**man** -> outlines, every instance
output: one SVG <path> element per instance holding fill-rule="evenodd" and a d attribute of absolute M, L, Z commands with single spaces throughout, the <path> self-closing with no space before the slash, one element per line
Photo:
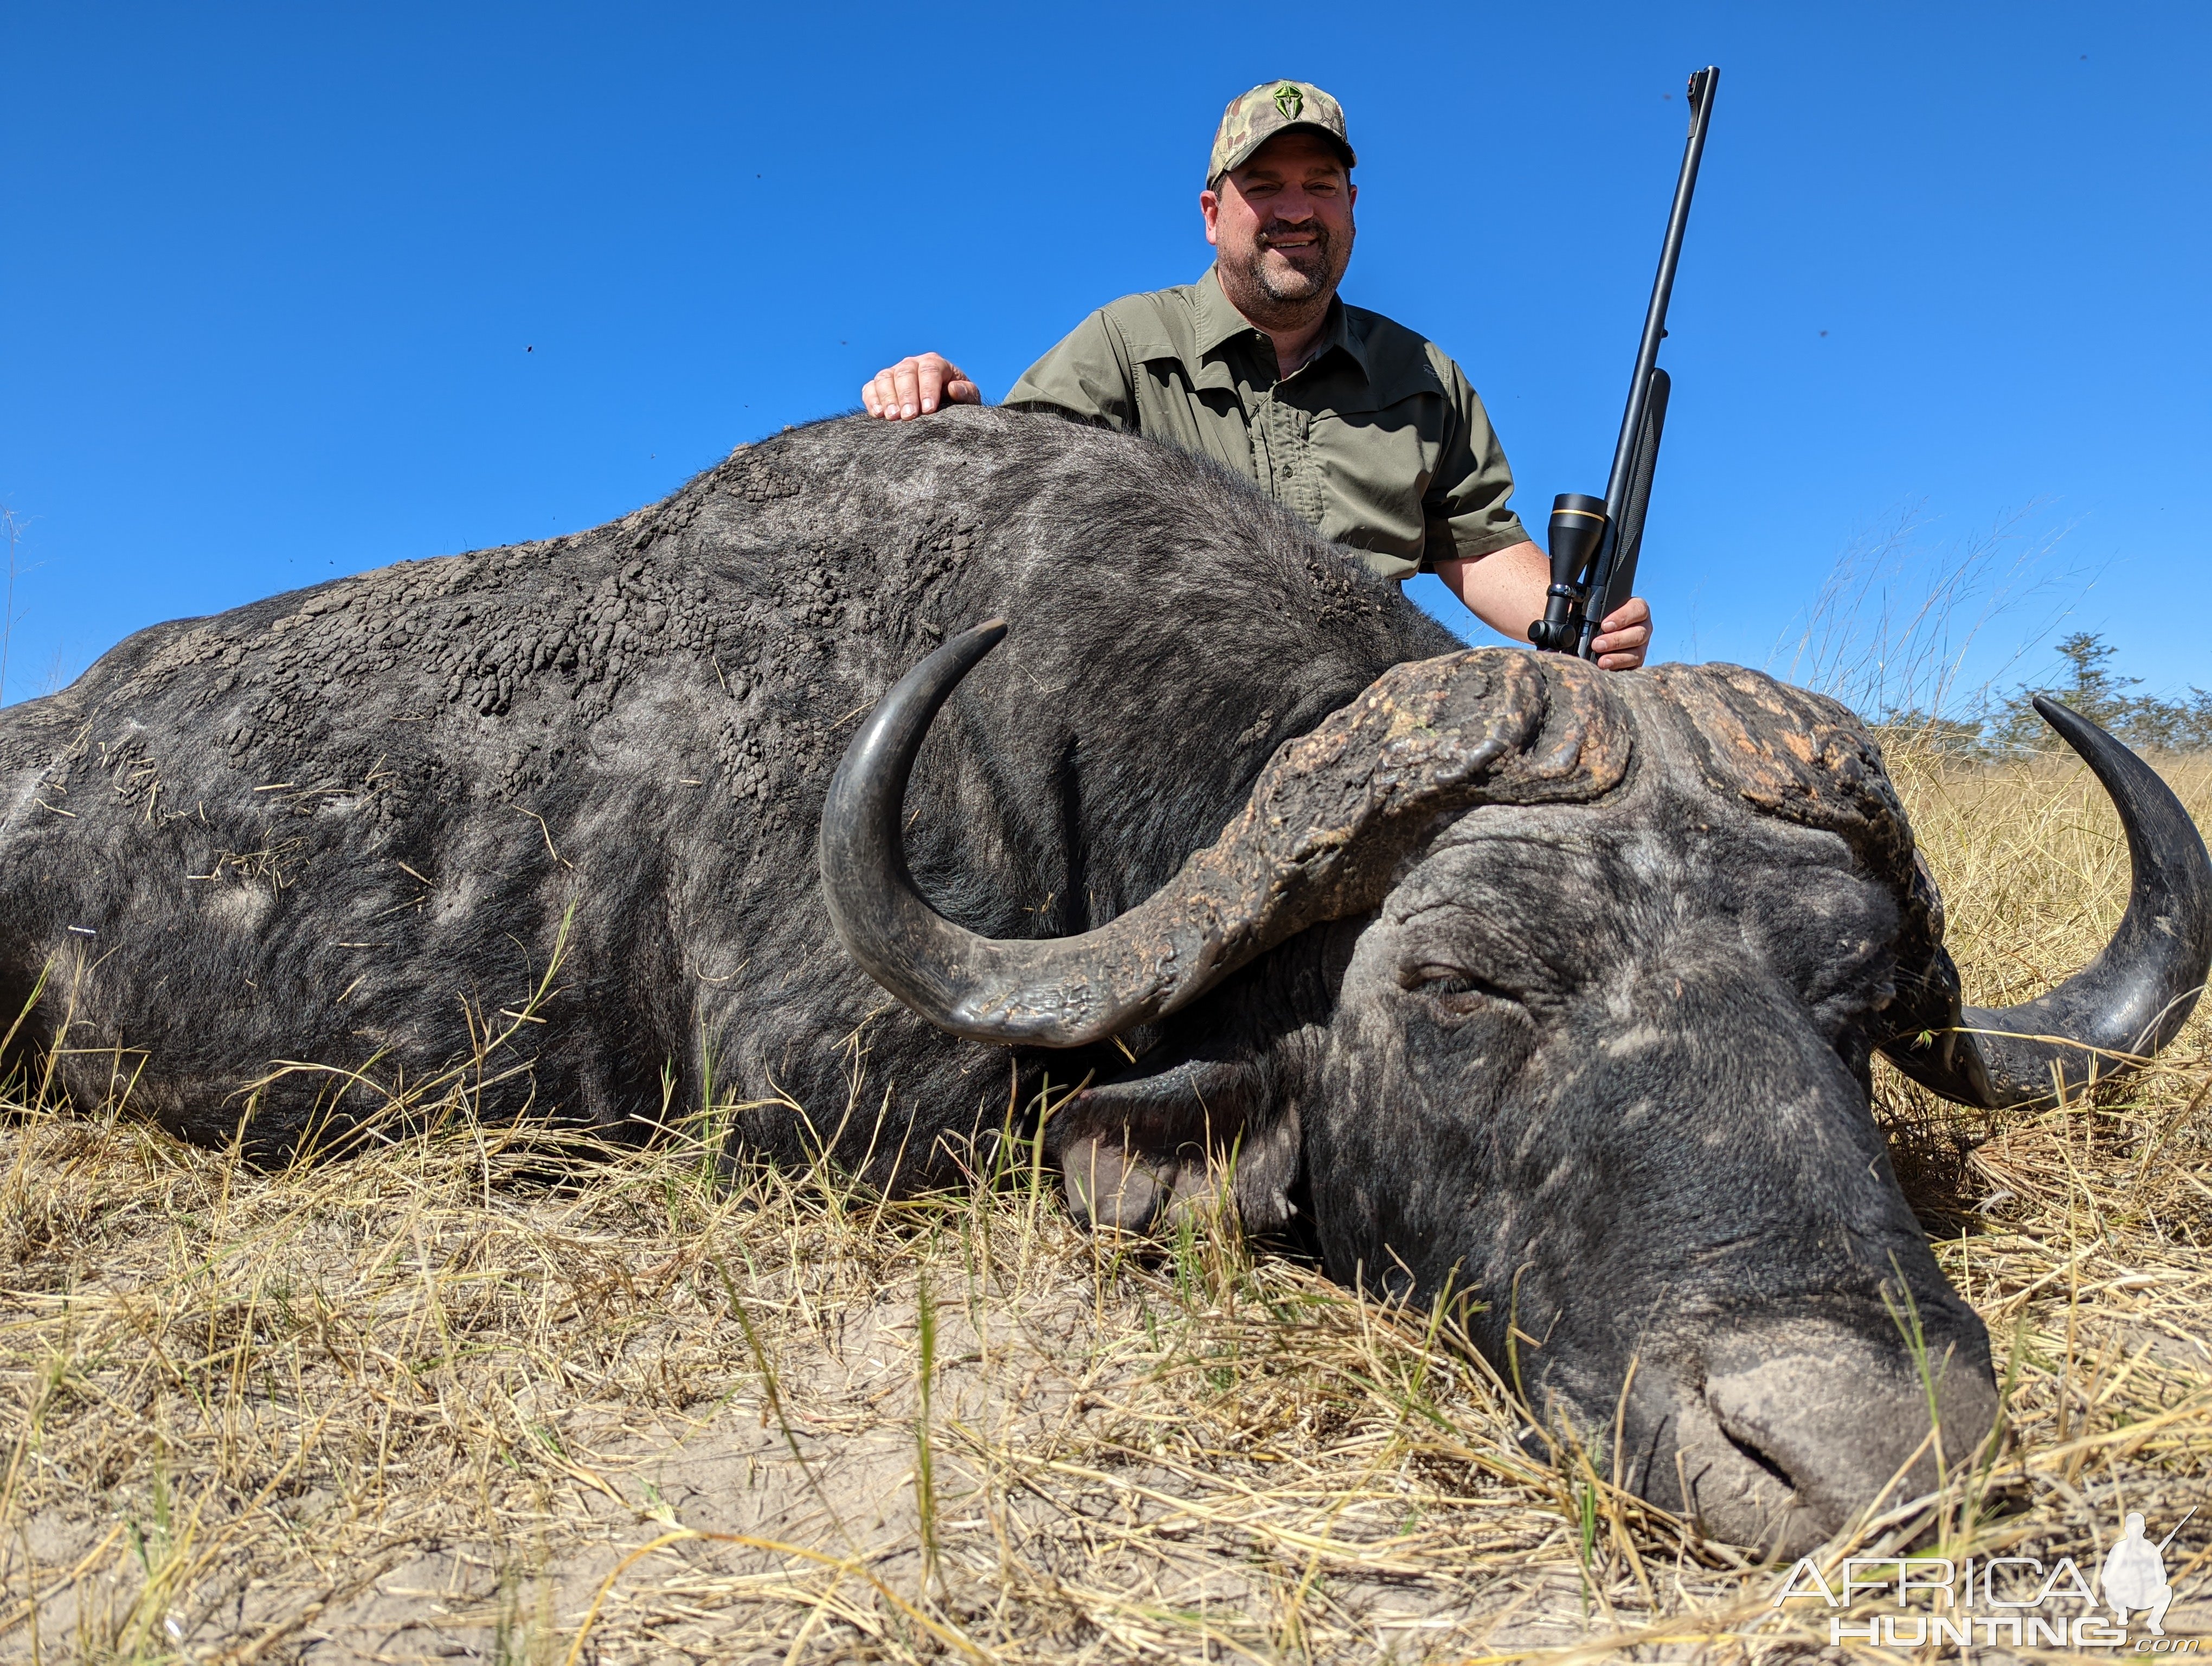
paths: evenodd
<path fill-rule="evenodd" d="M 1353 247 L 1354 155 L 1337 101 L 1309 82 L 1266 82 L 1231 103 L 1218 131 L 1200 206 L 1217 262 L 1196 284 L 1121 298 L 1092 315 L 1022 376 L 1006 400 L 1176 442 L 1243 473 L 1328 536 L 1359 550 L 1376 572 L 1395 579 L 1431 570 L 1485 623 L 1516 641 L 1544 611 L 1549 562 L 1508 507 L 1513 480 L 1481 404 L 1457 365 L 1432 344 L 1377 313 L 1345 306 L 1335 295 Z M 981 388 L 941 355 L 928 352 L 881 370 L 861 391 L 870 414 L 909 421 L 951 403 L 981 403 Z M 1650 610 L 1638 598 L 1608 616 L 1593 646 L 1607 670 L 1640 666 L 1650 635 Z"/>

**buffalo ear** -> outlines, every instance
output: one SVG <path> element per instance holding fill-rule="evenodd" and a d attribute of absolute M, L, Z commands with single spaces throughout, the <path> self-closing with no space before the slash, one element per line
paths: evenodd
<path fill-rule="evenodd" d="M 1071 1212 L 1096 1228 L 1139 1233 L 1202 1202 L 1221 1182 L 1248 1231 L 1279 1231 L 1290 1219 L 1289 1189 L 1297 1175 L 1300 1141 L 1295 1110 L 1279 1110 L 1267 1055 L 1216 1044 L 1170 1062 L 1146 1060 L 1128 1073 L 1076 1094 L 1054 1117 L 1050 1138 Z"/>

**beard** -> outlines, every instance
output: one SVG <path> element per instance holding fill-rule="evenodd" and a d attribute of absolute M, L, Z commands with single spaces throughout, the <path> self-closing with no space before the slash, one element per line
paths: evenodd
<path fill-rule="evenodd" d="M 1312 222 L 1296 226 L 1272 220 L 1260 228 L 1251 249 L 1238 260 L 1220 259 L 1221 276 L 1233 301 L 1245 315 L 1263 326 L 1296 325 L 1332 298 L 1348 264 L 1352 238 L 1348 233 L 1340 243 L 1329 228 Z M 1311 243 L 1296 250 L 1276 250 L 1273 239 L 1291 235 L 1310 236 Z"/>

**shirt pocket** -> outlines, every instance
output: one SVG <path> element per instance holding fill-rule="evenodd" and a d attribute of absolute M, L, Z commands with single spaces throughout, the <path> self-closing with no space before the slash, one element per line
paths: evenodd
<path fill-rule="evenodd" d="M 1441 398 L 1432 393 L 1410 395 L 1379 409 L 1321 414 L 1315 418 L 1310 443 L 1324 481 L 1323 536 L 1358 548 L 1419 560 L 1426 534 L 1425 496 L 1433 480 L 1440 447 Z"/>

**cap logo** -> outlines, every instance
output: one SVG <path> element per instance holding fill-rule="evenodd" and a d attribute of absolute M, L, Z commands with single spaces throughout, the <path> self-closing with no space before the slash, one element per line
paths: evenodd
<path fill-rule="evenodd" d="M 1285 82 L 1276 88 L 1273 94 L 1273 103 L 1285 120 L 1296 120 L 1302 113 L 1304 100 L 1302 90 L 1293 83 Z"/>

